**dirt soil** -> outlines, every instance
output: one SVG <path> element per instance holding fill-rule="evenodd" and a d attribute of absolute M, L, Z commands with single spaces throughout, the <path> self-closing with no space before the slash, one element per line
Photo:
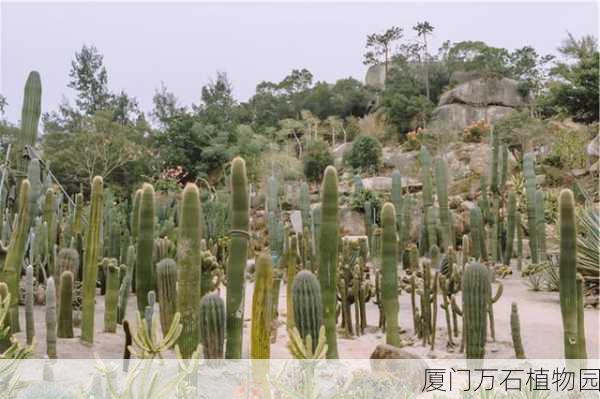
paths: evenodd
<path fill-rule="evenodd" d="M 558 292 L 532 291 L 524 279 L 514 275 L 501 280 L 504 286 L 503 295 L 494 306 L 496 342 L 489 341 L 486 347 L 486 357 L 504 359 L 514 358 L 510 328 L 510 317 L 511 305 L 513 301 L 518 303 L 523 344 L 527 357 L 531 359 L 563 358 L 563 334 Z M 75 329 L 75 339 L 58 339 L 57 348 L 59 358 L 93 358 L 94 353 L 105 359 L 122 357 L 124 346 L 124 334 L 121 326 L 118 326 L 117 333 L 103 333 L 104 297 L 97 296 L 95 321 L 96 329 L 94 346 L 83 345 L 79 340 L 80 328 Z M 410 295 L 403 293 L 400 297 L 399 320 L 405 349 L 414 354 L 429 358 L 463 358 L 463 354 L 458 353 L 458 347 L 450 351 L 446 350 L 447 337 L 444 311 L 439 309 L 438 314 L 435 352 L 431 352 L 429 347 L 425 348 L 413 334 Z M 344 337 L 341 331 L 338 335 L 339 354 L 342 359 L 367 359 L 376 345 L 385 341 L 385 335 L 377 328 L 378 316 L 377 304 L 371 302 L 367 304 L 368 327 L 363 336 L 351 338 Z M 271 349 L 271 358 L 291 358 L 287 348 L 285 284 L 281 284 L 277 338 Z M 588 358 L 599 358 L 599 323 L 600 309 L 585 309 L 585 321 Z M 36 335 L 35 356 L 43 359 L 46 351 L 44 306 L 36 306 L 34 311 Z M 248 283 L 246 289 L 243 357 L 248 357 L 249 348 L 250 324 L 253 283 Z M 129 300 L 127 314 L 129 319 L 135 319 L 136 299 L 132 294 Z M 15 334 L 21 343 L 25 341 L 25 332 Z M 21 307 L 21 325 L 24 330 L 24 308 Z M 131 328 L 136 329 L 134 321 Z M 166 357 L 173 357 L 172 352 Z M 158 308 L 154 314 L 158 315 Z"/>

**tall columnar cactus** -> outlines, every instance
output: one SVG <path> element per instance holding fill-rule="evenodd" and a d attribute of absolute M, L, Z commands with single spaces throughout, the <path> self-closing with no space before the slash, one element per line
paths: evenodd
<path fill-rule="evenodd" d="M 564 339 L 564 350 L 566 359 L 580 359 L 580 349 L 578 341 L 577 304 L 576 262 L 577 258 L 576 245 L 577 238 L 576 231 L 576 225 L 575 204 L 573 193 L 567 189 L 563 189 L 559 195 L 560 220 L 559 224 L 560 228 L 559 284 L 560 304 L 563 323 Z"/>
<path fill-rule="evenodd" d="M 402 179 L 399 170 L 395 169 L 392 173 L 392 179 L 391 196 L 392 202 L 396 211 L 396 227 L 398 232 L 398 236 L 402 238 L 403 232 L 403 219 L 402 215 L 403 209 L 402 181 Z M 403 251 L 402 242 L 401 240 L 400 245 L 400 250 Z"/>
<path fill-rule="evenodd" d="M 517 220 L 516 197 L 516 192 L 510 192 L 508 199 L 507 224 L 506 243 L 504 257 L 503 256 L 504 265 L 509 266 L 510 264 L 510 259 L 512 258 L 514 245 L 516 225 Z"/>
<path fill-rule="evenodd" d="M 304 341 L 307 336 L 311 336 L 313 346 L 311 350 L 315 350 L 317 343 L 318 334 L 322 324 L 322 318 L 323 312 L 321 290 L 318 280 L 314 274 L 307 270 L 299 271 L 293 281 L 292 290 L 292 298 L 295 326 Z"/>
<path fill-rule="evenodd" d="M 226 358 L 231 359 L 241 358 L 241 351 L 243 332 L 244 294 L 244 275 L 247 259 L 249 232 L 249 209 L 248 188 L 245 161 L 237 156 L 232 162 L 230 183 L 231 201 L 231 235 L 229 258 L 227 268 L 227 288 L 226 303 L 227 325 Z"/>
<path fill-rule="evenodd" d="M 142 194 L 142 189 L 138 189 L 135 193 L 133 199 L 133 203 L 130 223 L 131 231 L 131 236 L 135 244 L 137 241 L 139 230 L 139 213 L 140 205 Z"/>
<path fill-rule="evenodd" d="M 538 254 L 540 261 L 544 261 L 546 258 L 546 245 L 545 222 L 545 213 L 544 192 L 541 190 L 536 190 L 536 229 L 538 248 Z"/>
<path fill-rule="evenodd" d="M 84 343 L 93 344 L 94 336 L 94 325 L 95 303 L 96 285 L 98 273 L 98 263 L 100 255 L 100 239 L 102 219 L 103 197 L 103 179 L 97 175 L 93 180 L 92 184 L 90 214 L 88 222 L 88 230 L 86 236 L 86 247 L 84 259 L 83 278 L 82 307 L 81 339 Z"/>
<path fill-rule="evenodd" d="M 536 186 L 535 163 L 535 153 L 525 153 L 523 160 L 523 167 L 525 182 L 527 205 L 527 221 L 529 236 L 529 244 L 531 255 L 532 264 L 536 264 L 539 262 L 538 241 L 536 214 Z"/>
<path fill-rule="evenodd" d="M 202 299 L 200 305 L 200 327 L 203 350 L 205 359 L 222 359 L 224 354 L 225 324 L 225 304 L 217 292 L 213 292 L 205 295 Z"/>
<path fill-rule="evenodd" d="M 27 177 L 30 182 L 31 188 L 29 199 L 29 209 L 31 214 L 33 218 L 37 216 L 39 211 L 38 206 L 38 200 L 41 195 L 42 187 L 41 176 L 40 161 L 37 159 L 32 159 L 29 163 L 27 171 Z"/>
<path fill-rule="evenodd" d="M 61 275 L 61 280 L 59 296 L 59 312 L 57 334 L 58 338 L 74 338 L 73 329 L 73 310 L 72 308 L 73 294 L 74 274 L 70 271 L 64 271 Z"/>
<path fill-rule="evenodd" d="M 432 170 L 432 163 L 431 156 L 428 150 L 425 146 L 422 146 L 420 153 L 421 171 L 423 187 L 423 205 L 424 209 L 433 206 L 433 194 L 431 170 Z"/>
<path fill-rule="evenodd" d="M 177 280 L 177 263 L 172 259 L 168 258 L 164 258 L 156 265 L 157 279 L 157 289 L 159 306 L 160 322 L 163 335 L 167 333 L 173 318 L 176 312 L 177 294 L 176 290 Z"/>
<path fill-rule="evenodd" d="M 46 315 L 45 313 L 46 330 L 47 356 L 51 359 L 57 359 L 57 354 L 56 346 L 57 338 L 57 320 L 56 297 L 56 290 L 54 280 L 51 276 L 47 279 L 46 296 Z"/>
<path fill-rule="evenodd" d="M 499 183 L 498 181 L 499 187 L 499 192 L 502 193 L 505 188 L 508 174 L 508 165 L 509 155 L 508 146 L 505 144 L 501 144 L 500 149 L 500 157 Z"/>
<path fill-rule="evenodd" d="M 29 201 L 30 183 L 26 178 L 21 184 L 18 205 L 18 213 L 15 227 L 12 232 L 10 242 L 7 250 L 3 268 L 0 274 L 0 279 L 7 284 L 11 298 L 10 303 L 10 330 L 12 334 L 20 331 L 19 316 L 18 305 L 19 307 L 19 285 L 21 270 L 27 242 L 30 222 Z"/>
<path fill-rule="evenodd" d="M 35 335 L 34 307 L 33 282 L 33 266 L 29 265 L 26 269 L 25 286 L 25 306 L 26 328 L 26 341 L 27 345 L 32 345 Z"/>
<path fill-rule="evenodd" d="M 31 71 L 25 85 L 21 119 L 21 130 L 11 152 L 12 163 L 17 173 L 17 187 L 19 187 L 27 171 L 29 157 L 24 157 L 24 152 L 27 146 L 33 147 L 37 140 L 39 119 L 41 115 L 41 95 L 42 89 L 40 76 L 37 71 Z"/>
<path fill-rule="evenodd" d="M 288 250 L 286 259 L 287 265 L 286 305 L 287 325 L 288 329 L 292 329 L 295 324 L 294 319 L 293 308 L 292 285 L 297 272 L 298 244 L 298 238 L 296 234 L 292 234 L 289 238 Z"/>
<path fill-rule="evenodd" d="M 437 158 L 435 164 L 436 170 L 435 177 L 437 193 L 437 197 L 439 206 L 439 212 L 442 234 L 442 244 L 441 248 L 445 253 L 449 246 L 455 246 L 451 239 L 451 227 L 450 214 L 448 202 L 448 180 L 447 171 L 448 167 L 446 161 L 442 158 Z"/>
<path fill-rule="evenodd" d="M 521 271 L 523 262 L 523 231 L 521 214 L 517 209 L 516 215 L 516 219 L 515 226 L 516 230 L 517 248 L 517 267 L 519 271 Z"/>
<path fill-rule="evenodd" d="M 586 339 L 585 332 L 585 328 L 584 305 L 583 278 L 581 274 L 578 274 L 576 278 L 577 300 L 577 323 L 578 333 L 577 340 L 579 352 L 579 359 L 587 359 Z"/>
<path fill-rule="evenodd" d="M 270 359 L 270 338 L 272 314 L 272 307 L 271 303 L 272 299 L 272 291 L 273 270 L 270 257 L 262 254 L 257 259 L 255 284 L 252 301 L 251 338 L 250 350 L 252 359 Z"/>
<path fill-rule="evenodd" d="M 524 359 L 526 358 L 521 338 L 520 323 L 518 311 L 518 307 L 516 302 L 512 302 L 511 307 L 510 323 L 512 340 L 516 358 L 519 359 Z"/>
<path fill-rule="evenodd" d="M 75 280 L 77 280 L 79 273 L 79 260 L 80 262 L 78 251 L 72 248 L 62 248 L 58 253 L 56 261 L 57 268 L 56 272 L 60 277 L 66 271 L 70 271 L 73 275 Z M 60 292 L 60 286 L 59 289 Z"/>
<path fill-rule="evenodd" d="M 486 333 L 487 325 L 487 311 L 488 303 L 491 293 L 491 286 L 488 269 L 477 261 L 468 265 L 463 273 L 462 286 L 463 293 L 462 296 L 463 304 L 462 311 L 463 315 L 466 352 L 467 359 L 483 359 L 485 352 Z"/>
<path fill-rule="evenodd" d="M 57 227 L 55 211 L 56 202 L 56 194 L 53 188 L 49 188 L 45 194 L 43 210 L 43 220 L 46 224 L 48 229 L 47 239 L 48 259 L 48 274 L 52 276 L 57 280 L 60 276 L 54 268 L 55 264 L 54 253 L 54 247 L 56 243 Z"/>
<path fill-rule="evenodd" d="M 119 291 L 119 300 L 117 320 L 118 324 L 122 324 L 126 316 L 126 312 L 129 293 L 131 286 L 133 278 L 133 272 L 135 264 L 136 255 L 135 254 L 135 246 L 132 244 L 130 244 L 127 249 L 126 261 L 124 267 L 125 265 L 126 270 L 123 275 L 123 277 Z"/>
<path fill-rule="evenodd" d="M 475 206 L 470 211 L 470 230 L 471 237 L 472 251 L 474 258 L 478 260 L 481 259 L 485 260 L 487 258 L 484 240 L 485 235 L 484 230 L 481 211 L 479 207 Z"/>
<path fill-rule="evenodd" d="M 136 287 L 138 310 L 142 313 L 147 305 L 147 296 L 148 292 L 154 289 L 155 283 L 153 256 L 154 242 L 154 223 L 155 211 L 154 190 L 151 184 L 143 184 L 139 207 L 138 235 L 137 240 L 137 259 L 135 272 L 136 274 Z"/>
<path fill-rule="evenodd" d="M 385 314 L 385 321 L 386 343 L 398 347 L 400 346 L 400 339 L 398 331 L 398 312 L 399 308 L 398 297 L 397 266 L 397 240 L 395 224 L 396 217 L 394 206 L 390 202 L 383 205 L 381 217 L 383 230 L 382 239 L 381 257 L 382 277 L 382 294 L 383 306 Z"/>
<path fill-rule="evenodd" d="M 177 310 L 181 315 L 183 331 L 178 341 L 182 356 L 187 359 L 194 353 L 200 341 L 199 318 L 200 301 L 201 259 L 201 244 L 203 220 L 199 190 L 195 184 L 187 184 L 183 192 L 181 202 L 180 220 L 177 256 L 178 269 L 177 284 Z"/>
<path fill-rule="evenodd" d="M 339 239 L 338 202 L 338 189 L 337 170 L 332 166 L 328 166 L 325 171 L 321 192 L 322 193 L 321 224 L 321 228 L 319 244 L 319 253 L 320 257 L 319 268 L 319 281 L 321 285 L 322 292 L 324 319 L 324 324 L 326 331 L 328 349 L 327 354 L 327 359 L 337 359 L 338 355 L 336 329 L 336 304 L 337 300 L 336 296 L 337 284 L 337 263 Z"/>
<path fill-rule="evenodd" d="M 116 259 L 112 258 L 105 258 L 105 265 L 106 286 L 105 303 L 104 326 L 104 332 L 115 333 L 116 331 L 117 322 L 118 316 L 118 305 L 120 281 L 120 269 Z"/>
<path fill-rule="evenodd" d="M 425 208 L 425 217 L 426 241 L 426 245 L 423 249 L 425 255 L 428 253 L 432 246 L 438 245 L 437 216 L 436 208 L 432 207 Z"/>
<path fill-rule="evenodd" d="M 499 160 L 499 153 L 500 147 L 499 136 L 492 127 L 491 134 L 491 152 L 490 177 L 490 188 L 493 194 L 499 194 L 499 178 L 498 174 Z"/>

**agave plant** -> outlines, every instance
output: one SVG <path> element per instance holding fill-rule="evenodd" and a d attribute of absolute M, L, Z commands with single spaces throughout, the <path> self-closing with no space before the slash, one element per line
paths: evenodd
<path fill-rule="evenodd" d="M 578 222 L 579 226 L 579 235 L 577 241 L 577 265 L 580 272 L 585 276 L 597 276 L 600 272 L 600 211 L 589 207 L 582 210 L 579 214 Z"/>

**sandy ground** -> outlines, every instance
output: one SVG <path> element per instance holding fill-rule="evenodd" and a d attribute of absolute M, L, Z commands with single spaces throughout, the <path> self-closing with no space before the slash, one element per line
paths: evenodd
<path fill-rule="evenodd" d="M 514 358 L 510 330 L 510 316 L 511 302 L 518 302 L 522 337 L 527 358 L 563 358 L 563 344 L 562 325 L 558 292 L 533 292 L 523 279 L 514 275 L 502 280 L 504 286 L 504 292 L 501 298 L 494 306 L 496 333 L 496 342 L 489 342 L 486 348 L 486 358 Z M 124 334 L 120 325 L 116 333 L 103 333 L 104 297 L 98 296 L 96 306 L 96 330 L 94 346 L 83 345 L 79 340 L 80 330 L 75 328 L 76 339 L 58 339 L 57 349 L 59 358 L 92 358 L 95 352 L 101 358 L 122 358 L 124 346 Z M 438 310 L 436 349 L 432 354 L 429 348 L 423 347 L 413 334 L 410 298 L 409 294 L 401 294 L 400 299 L 399 322 L 403 330 L 402 339 L 406 344 L 405 349 L 419 356 L 441 358 L 457 358 L 464 356 L 457 351 L 451 352 L 446 351 L 447 336 L 444 310 Z M 378 320 L 378 307 L 372 302 L 367 304 L 367 313 L 368 327 L 365 335 L 349 339 L 338 334 L 339 353 L 341 358 L 352 359 L 367 359 L 377 344 L 385 341 L 384 334 L 376 327 Z M 279 310 L 280 324 L 277 331 L 277 339 L 271 348 L 271 358 L 291 358 L 286 346 L 287 336 L 285 325 L 286 309 L 285 284 L 281 284 Z M 588 358 L 599 358 L 599 322 L 600 310 L 592 309 L 585 309 L 585 320 Z M 42 358 L 46 353 L 44 306 L 35 306 L 36 341 L 35 352 L 37 357 Z M 249 283 L 246 288 L 244 339 L 244 357 L 248 355 L 250 319 L 253 284 Z M 129 319 L 134 319 L 136 305 L 135 296 L 131 295 L 127 314 Z M 26 333 L 22 332 L 15 336 L 24 343 Z M 24 329 L 24 308 L 21 307 L 21 324 Z"/>

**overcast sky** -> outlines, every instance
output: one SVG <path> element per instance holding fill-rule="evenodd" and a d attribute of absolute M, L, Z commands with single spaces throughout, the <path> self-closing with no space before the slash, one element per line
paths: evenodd
<path fill-rule="evenodd" d="M 14 122 L 19 121 L 24 82 L 29 71 L 35 69 L 41 73 L 43 88 L 43 112 L 55 110 L 63 95 L 72 100 L 73 92 L 66 87 L 71 59 L 83 44 L 93 44 L 103 53 L 111 90 L 123 90 L 138 98 L 144 110 L 150 111 L 152 95 L 162 80 L 184 105 L 199 101 L 201 87 L 220 70 L 226 72 L 233 84 L 236 98 L 244 100 L 253 94 L 256 84 L 261 80 L 279 81 L 294 68 L 308 68 L 318 80 L 332 81 L 350 76 L 363 80 L 366 69 L 362 62 L 366 35 L 396 25 L 404 27 L 408 36 L 413 36 L 411 28 L 416 22 L 427 20 L 436 28 L 429 47 L 436 50 L 443 41 L 481 40 L 491 45 L 512 49 L 532 44 L 540 53 L 553 53 L 568 31 L 575 35 L 598 34 L 598 9 L 596 3 L 540 3 L 407 3 L 237 3 L 212 4 L 208 3 L 20 3 L 3 0 L 0 4 L 1 51 L 0 92 L 8 98 L 7 118 Z"/>

